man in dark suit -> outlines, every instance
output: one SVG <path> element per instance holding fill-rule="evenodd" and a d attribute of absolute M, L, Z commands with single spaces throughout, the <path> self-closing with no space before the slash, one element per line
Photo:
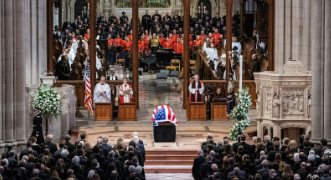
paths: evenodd
<path fill-rule="evenodd" d="M 238 177 L 239 179 L 240 180 L 244 180 L 246 179 L 246 175 L 245 171 L 240 170 L 237 166 L 232 172 L 228 173 L 227 179 L 230 180 L 231 180 L 235 177 Z"/>
<path fill-rule="evenodd" d="M 224 170 L 224 174 L 226 178 L 228 174 L 234 170 L 234 165 L 235 161 L 234 157 L 230 157 L 229 159 L 228 157 L 229 162 L 229 166 Z"/>
<path fill-rule="evenodd" d="M 219 170 L 221 167 L 221 163 L 219 159 L 218 160 L 219 156 L 219 154 L 218 153 L 214 153 L 216 152 L 213 150 L 212 151 L 211 149 L 210 154 L 212 157 L 212 163 L 214 163 L 218 166 Z M 218 159 L 217 157 L 216 159 L 216 154 L 217 154 L 217 155 Z"/>
<path fill-rule="evenodd" d="M 241 140 L 241 135 L 238 135 L 237 138 L 237 143 L 235 143 L 232 145 L 233 149 L 234 152 L 237 153 L 237 149 L 240 144 Z"/>
<path fill-rule="evenodd" d="M 268 135 L 264 136 L 265 149 L 266 147 L 267 151 L 269 146 L 273 146 L 273 143 L 272 143 L 269 135 Z"/>
<path fill-rule="evenodd" d="M 15 158 L 15 154 L 14 150 L 11 150 L 9 153 L 9 157 L 7 158 L 9 165 L 9 167 L 13 167 L 12 168 L 16 166 L 17 164 L 17 159 Z"/>
<path fill-rule="evenodd" d="M 139 138 L 139 146 L 140 144 L 144 151 L 145 151 L 144 145 L 143 141 Z M 140 137 L 138 135 L 138 132 L 133 132 L 133 137 L 138 136 L 136 137 Z M 134 142 L 133 141 L 132 139 L 129 143 L 129 147 L 130 146 L 132 145 L 130 143 Z"/>
<path fill-rule="evenodd" d="M 194 159 L 194 162 L 192 168 L 192 176 L 193 176 L 195 180 L 202 180 L 201 176 L 200 175 L 200 167 L 206 160 L 203 156 L 203 152 L 202 150 L 198 150 L 198 157 Z"/>
<path fill-rule="evenodd" d="M 258 173 L 262 175 L 266 172 L 269 172 L 269 169 L 268 164 L 269 164 L 267 160 L 263 160 L 261 164 L 262 164 L 262 169 L 257 170 L 257 174 Z M 265 180 L 267 179 L 262 179 Z"/>
<path fill-rule="evenodd" d="M 149 33 L 151 26 L 151 24 L 152 20 L 150 15 L 148 15 L 148 11 L 147 9 L 144 16 L 142 16 L 142 25 L 146 31 L 147 29 Z"/>
<path fill-rule="evenodd" d="M 251 146 L 247 143 L 245 142 L 246 138 L 246 136 L 245 135 L 241 135 L 240 140 L 241 140 L 240 145 L 243 146 L 245 153 L 245 154 L 249 154 L 250 152 L 250 148 Z"/>
<path fill-rule="evenodd" d="M 275 155 L 278 153 L 280 153 L 282 155 L 282 159 L 283 161 L 287 159 L 286 158 L 287 154 L 283 151 L 280 150 L 280 143 L 279 141 L 275 141 L 273 144 L 274 148 L 274 150 L 270 151 L 268 154 L 268 161 L 270 162 L 274 162 Z"/>
<path fill-rule="evenodd" d="M 54 157 L 56 161 L 60 158 L 62 157 L 61 154 L 61 153 L 64 148 L 64 144 L 65 143 L 61 142 L 59 144 L 59 149 L 55 152 L 54 153 Z"/>
<path fill-rule="evenodd" d="M 103 137 L 103 143 L 101 147 L 102 147 L 104 155 L 107 156 L 108 156 L 108 153 L 112 150 L 112 146 L 111 146 L 107 144 L 108 142 L 108 138 L 107 137 Z"/>
<path fill-rule="evenodd" d="M 213 171 L 211 167 L 212 165 L 212 158 L 209 154 L 208 156 L 207 154 L 206 161 L 205 163 L 201 165 L 200 169 L 200 173 L 201 179 L 203 179 L 207 178 L 208 172 Z"/>
<path fill-rule="evenodd" d="M 26 145 L 27 147 L 27 148 L 21 151 L 19 158 L 21 160 L 24 155 L 28 155 L 30 153 L 28 152 L 32 152 L 32 153 L 36 158 L 38 156 L 37 152 L 32 149 L 32 145 L 31 141 L 28 141 Z"/>
<path fill-rule="evenodd" d="M 64 138 L 65 138 L 65 145 L 66 145 L 69 152 L 71 153 L 75 150 L 75 146 L 71 143 L 70 142 L 71 137 L 70 136 L 69 134 L 66 134 Z"/>
<path fill-rule="evenodd" d="M 81 138 L 79 141 L 75 142 L 75 146 L 77 146 L 77 144 L 81 141 L 83 141 L 85 143 L 86 142 L 85 139 L 86 136 L 83 132 L 80 136 Z"/>
<path fill-rule="evenodd" d="M 53 135 L 49 134 L 48 134 L 46 138 L 46 141 L 43 145 L 42 143 L 42 148 L 43 150 L 45 146 L 48 146 L 50 150 L 50 153 L 53 154 L 54 154 L 54 151 L 55 153 L 58 149 L 56 144 L 51 142 L 53 137 Z"/>
<path fill-rule="evenodd" d="M 296 172 L 300 175 L 301 179 L 302 180 L 306 180 L 306 178 L 309 173 L 307 170 L 306 166 L 306 162 L 302 162 L 300 167 L 302 168 L 300 169 Z"/>

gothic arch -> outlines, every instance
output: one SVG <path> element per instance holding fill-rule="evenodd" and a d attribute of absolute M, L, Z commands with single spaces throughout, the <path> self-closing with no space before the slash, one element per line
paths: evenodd
<path fill-rule="evenodd" d="M 211 16 L 213 17 L 215 16 L 217 12 L 221 11 L 220 10 L 216 8 L 218 7 L 215 1 L 216 0 L 206 0 L 204 1 L 209 1 L 211 4 Z M 194 2 L 193 11 L 192 9 L 194 15 L 194 13 L 195 13 L 198 7 L 199 3 L 200 0 L 195 0 Z M 218 3 L 221 3 L 221 6 L 224 5 L 221 1 L 218 1 Z"/>
<path fill-rule="evenodd" d="M 87 7 L 87 3 L 86 0 L 77 0 L 75 1 L 74 10 L 74 17 L 77 17 L 79 15 L 81 16 L 82 14 L 83 9 L 84 11 L 84 6 Z"/>

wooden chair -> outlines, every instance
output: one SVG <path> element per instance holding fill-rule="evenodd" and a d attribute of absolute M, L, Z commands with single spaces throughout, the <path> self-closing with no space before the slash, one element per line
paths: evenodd
<path fill-rule="evenodd" d="M 119 53 L 117 53 L 116 56 L 116 64 L 115 64 L 117 68 L 118 63 L 120 65 L 121 62 L 125 63 L 125 59 L 118 59 L 119 55 Z"/>
<path fill-rule="evenodd" d="M 196 61 L 194 60 L 190 60 L 190 68 L 191 70 L 195 70 L 196 69 L 196 65 L 195 67 L 196 64 Z"/>
<path fill-rule="evenodd" d="M 180 60 L 178 59 L 172 59 L 171 62 L 171 66 L 167 66 L 166 69 L 167 70 L 171 69 L 172 70 L 178 70 L 176 69 L 180 70 Z"/>

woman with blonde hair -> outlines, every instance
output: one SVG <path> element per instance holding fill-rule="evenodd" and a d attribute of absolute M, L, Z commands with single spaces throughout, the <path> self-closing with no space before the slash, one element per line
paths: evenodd
<path fill-rule="evenodd" d="M 282 179 L 285 180 L 293 180 L 293 172 L 291 166 L 289 164 L 285 164 L 284 169 L 283 167 Z"/>
<path fill-rule="evenodd" d="M 92 152 L 92 150 L 91 146 L 89 142 L 86 142 L 83 147 L 84 153 L 85 151 L 85 156 L 88 157 L 89 157 Z"/>
<path fill-rule="evenodd" d="M 117 144 L 113 146 L 115 147 L 113 148 L 117 151 L 115 152 L 119 152 L 119 155 L 122 157 L 124 157 L 126 150 L 127 152 L 127 147 L 124 142 L 124 139 L 121 137 L 120 136 L 117 140 Z"/>
<path fill-rule="evenodd" d="M 222 165 L 222 169 L 226 169 L 229 165 L 229 161 L 227 156 L 224 156 Z"/>
<path fill-rule="evenodd" d="M 297 150 L 297 144 L 295 140 L 290 140 L 290 143 L 289 141 L 288 147 L 285 152 L 288 153 L 289 153 L 289 151 L 291 147 L 295 147 Z"/>
<path fill-rule="evenodd" d="M 285 137 L 283 140 L 283 144 L 281 148 L 282 151 L 285 151 L 287 148 L 289 144 L 290 140 L 289 138 Z"/>
<path fill-rule="evenodd" d="M 274 160 L 275 170 L 277 171 L 279 168 L 282 162 L 282 155 L 280 153 L 276 153 Z"/>

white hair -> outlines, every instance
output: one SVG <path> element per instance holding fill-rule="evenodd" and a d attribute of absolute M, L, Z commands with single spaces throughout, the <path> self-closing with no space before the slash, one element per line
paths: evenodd
<path fill-rule="evenodd" d="M 142 168 L 139 164 L 135 169 L 136 173 L 139 174 L 142 172 Z"/>
<path fill-rule="evenodd" d="M 79 165 L 80 159 L 78 156 L 74 156 L 72 160 L 72 163 L 75 165 Z"/>
<path fill-rule="evenodd" d="M 315 155 L 311 154 L 308 155 L 308 160 L 311 161 L 315 161 Z"/>
<path fill-rule="evenodd" d="M 315 155 L 315 151 L 314 150 L 310 150 L 309 152 L 309 156 L 310 154 Z"/>
<path fill-rule="evenodd" d="M 84 141 L 80 141 L 78 142 L 82 144 L 82 146 L 84 146 L 85 142 Z"/>
<path fill-rule="evenodd" d="M 135 166 L 131 165 L 130 165 L 128 169 L 130 173 L 131 174 L 135 174 L 136 169 Z"/>
<path fill-rule="evenodd" d="M 27 162 L 28 161 L 28 157 L 29 156 L 25 155 L 21 158 Z"/>
<path fill-rule="evenodd" d="M 61 156 L 68 156 L 69 154 L 68 150 L 67 149 L 63 149 L 61 152 Z"/>
<path fill-rule="evenodd" d="M 95 173 L 94 170 L 90 170 L 88 173 L 88 178 L 92 178 Z"/>
<path fill-rule="evenodd" d="M 133 136 L 138 136 L 138 132 L 133 132 Z"/>

